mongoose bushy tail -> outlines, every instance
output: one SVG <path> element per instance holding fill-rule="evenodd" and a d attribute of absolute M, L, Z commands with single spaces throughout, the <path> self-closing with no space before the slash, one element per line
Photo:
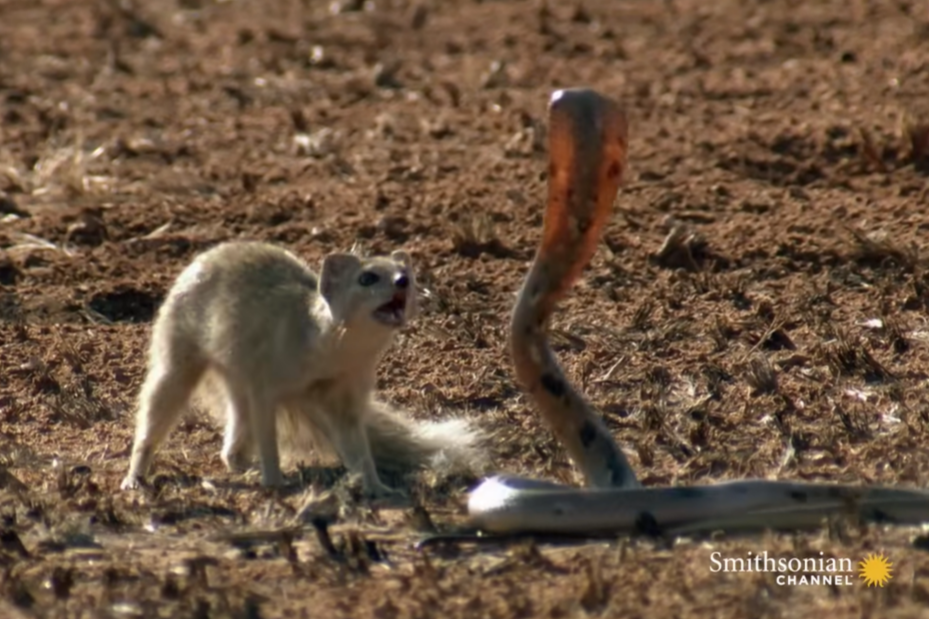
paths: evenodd
<path fill-rule="evenodd" d="M 368 440 L 377 468 L 385 472 L 396 473 L 427 467 L 446 473 L 470 471 L 475 473 L 483 467 L 486 456 L 480 447 L 483 440 L 482 434 L 465 419 L 426 420 L 412 419 L 385 402 L 372 398 L 363 419 Z M 303 456 L 311 444 L 320 455 L 335 456 L 336 452 L 326 430 L 317 421 L 322 416 L 308 414 L 304 407 L 313 406 L 311 402 L 302 402 L 296 405 L 283 407 L 278 414 L 278 427 L 283 456 L 292 460 Z"/>
<path fill-rule="evenodd" d="M 366 434 L 378 469 L 387 473 L 396 474 L 427 467 L 446 474 L 462 472 L 479 473 L 488 465 L 488 456 L 484 446 L 485 436 L 473 423 L 461 418 L 434 420 L 413 419 L 384 401 L 371 397 L 364 417 Z M 318 404 L 306 399 L 296 401 L 280 406 L 276 413 L 282 460 L 292 464 L 307 460 L 307 454 L 335 461 L 339 456 L 320 420 L 327 418 L 314 410 Z M 224 422 L 226 406 L 222 383 L 214 373 L 207 371 L 197 389 L 195 397 L 198 408 L 220 423 Z"/>

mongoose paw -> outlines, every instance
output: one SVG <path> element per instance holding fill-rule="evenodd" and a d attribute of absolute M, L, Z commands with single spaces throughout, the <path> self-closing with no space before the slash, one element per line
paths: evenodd
<path fill-rule="evenodd" d="M 366 486 L 363 490 L 363 494 L 364 498 L 372 503 L 385 507 L 398 507 L 403 506 L 409 503 L 409 497 L 406 492 L 381 484 L 376 486 Z"/>
<path fill-rule="evenodd" d="M 276 489 L 281 488 L 284 484 L 284 479 L 283 474 L 279 471 L 271 473 L 263 473 L 261 479 L 261 486 L 265 488 L 272 488 Z"/>
<path fill-rule="evenodd" d="M 238 452 L 223 454 L 221 458 L 229 473 L 234 474 L 241 474 L 246 472 L 253 468 L 255 463 L 253 458 L 244 453 Z"/>
<path fill-rule="evenodd" d="M 142 485 L 142 481 L 139 476 L 132 474 L 128 474 L 122 481 L 120 485 L 120 489 L 124 491 L 135 490 L 139 489 Z"/>

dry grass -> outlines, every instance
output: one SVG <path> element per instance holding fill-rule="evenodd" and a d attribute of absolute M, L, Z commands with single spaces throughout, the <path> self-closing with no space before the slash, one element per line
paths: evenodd
<path fill-rule="evenodd" d="M 885 174 L 888 170 L 881 151 L 877 145 L 871 131 L 863 127 L 857 129 L 860 142 L 861 154 L 865 162 L 872 168 Z"/>
<path fill-rule="evenodd" d="M 905 143 L 905 158 L 909 161 L 915 163 L 923 162 L 929 153 L 929 123 L 918 119 L 908 111 L 901 115 L 900 126 L 900 134 Z"/>
<path fill-rule="evenodd" d="M 494 222 L 489 214 L 479 211 L 466 211 L 460 215 L 459 219 L 452 226 L 451 235 L 453 248 L 458 254 L 470 258 L 476 258 L 485 253 L 495 257 L 505 257 L 511 253 L 496 233 Z"/>
<path fill-rule="evenodd" d="M 918 167 L 924 165 L 929 149 L 929 124 L 919 118 L 911 110 L 905 110 L 899 114 L 895 135 L 889 136 L 886 145 L 880 145 L 871 130 L 863 126 L 857 127 L 857 131 L 860 155 L 868 168 L 883 173 L 888 173 L 900 167 L 910 164 Z"/>
<path fill-rule="evenodd" d="M 915 269 L 919 263 L 919 251 L 916 244 L 912 243 L 907 246 L 900 246 L 900 241 L 890 234 L 882 230 L 863 231 L 856 229 L 848 229 L 856 244 L 854 255 L 855 259 L 880 265 L 890 263 L 894 263 L 911 271 Z"/>
<path fill-rule="evenodd" d="M 102 195 L 113 191 L 115 187 L 113 177 L 95 173 L 96 164 L 107 152 L 101 147 L 91 150 L 87 149 L 82 135 L 78 132 L 71 135 L 57 134 L 42 145 L 35 162 L 29 169 L 16 165 L 8 154 L 5 158 L 0 152 L 0 172 L 4 177 L 8 190 L 27 194 L 36 201 L 47 203 L 66 203 L 75 199 Z"/>
<path fill-rule="evenodd" d="M 776 394 L 778 391 L 778 384 L 777 375 L 775 370 L 766 356 L 763 355 L 753 356 L 749 363 L 748 373 L 746 379 L 749 385 L 754 390 L 753 395 L 770 394 Z"/>

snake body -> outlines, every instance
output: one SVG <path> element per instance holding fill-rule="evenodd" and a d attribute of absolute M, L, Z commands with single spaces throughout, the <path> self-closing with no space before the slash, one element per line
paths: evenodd
<path fill-rule="evenodd" d="M 544 216 L 542 240 L 518 297 L 511 324 L 511 354 L 519 381 L 529 393 L 558 439 L 581 469 L 589 486 L 597 487 L 625 487 L 638 485 L 634 472 L 622 452 L 613 441 L 602 421 L 565 376 L 546 340 L 549 319 L 557 303 L 568 291 L 594 253 L 607 220 L 626 165 L 627 133 L 625 116 L 613 102 L 589 90 L 564 90 L 556 93 L 551 104 L 550 150 L 548 207 Z"/>
<path fill-rule="evenodd" d="M 522 477 L 499 475 L 486 480 L 471 492 L 468 503 L 469 518 L 476 528 L 493 533 L 612 534 L 623 532 L 677 533 L 719 530 L 800 529 L 821 526 L 823 516 L 850 514 L 861 520 L 905 524 L 929 522 L 929 491 L 765 480 L 744 480 L 704 486 L 640 488 L 634 472 L 599 416 L 565 376 L 547 340 L 548 322 L 558 302 L 565 296 L 592 257 L 608 219 L 627 164 L 627 120 L 617 103 L 591 89 L 567 89 L 554 92 L 549 105 L 549 147 L 548 200 L 543 222 L 542 239 L 520 291 L 511 320 L 510 350 L 517 378 L 542 415 L 546 423 L 585 477 L 585 489 Z"/>

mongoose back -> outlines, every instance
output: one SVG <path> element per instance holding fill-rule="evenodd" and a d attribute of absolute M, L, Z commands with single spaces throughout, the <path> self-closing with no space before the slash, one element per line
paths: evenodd
<path fill-rule="evenodd" d="M 318 448 L 335 453 L 350 472 L 360 474 L 365 493 L 376 498 L 396 492 L 382 483 L 376 468 L 419 467 L 437 456 L 464 464 L 477 456 L 478 435 L 462 420 L 415 424 L 374 397 L 376 366 L 396 334 L 417 312 L 414 271 L 410 255 L 398 250 L 386 257 L 363 258 L 350 252 L 326 255 L 318 277 L 302 260 L 283 248 L 260 242 L 226 242 L 200 254 L 179 275 L 157 315 L 152 331 L 147 374 L 139 396 L 136 429 L 129 469 L 121 488 L 136 488 L 147 473 L 155 453 L 195 394 L 225 423 L 221 458 L 231 472 L 244 471 L 257 455 L 263 486 L 276 487 L 283 483 L 279 446 L 304 433 Z"/>

